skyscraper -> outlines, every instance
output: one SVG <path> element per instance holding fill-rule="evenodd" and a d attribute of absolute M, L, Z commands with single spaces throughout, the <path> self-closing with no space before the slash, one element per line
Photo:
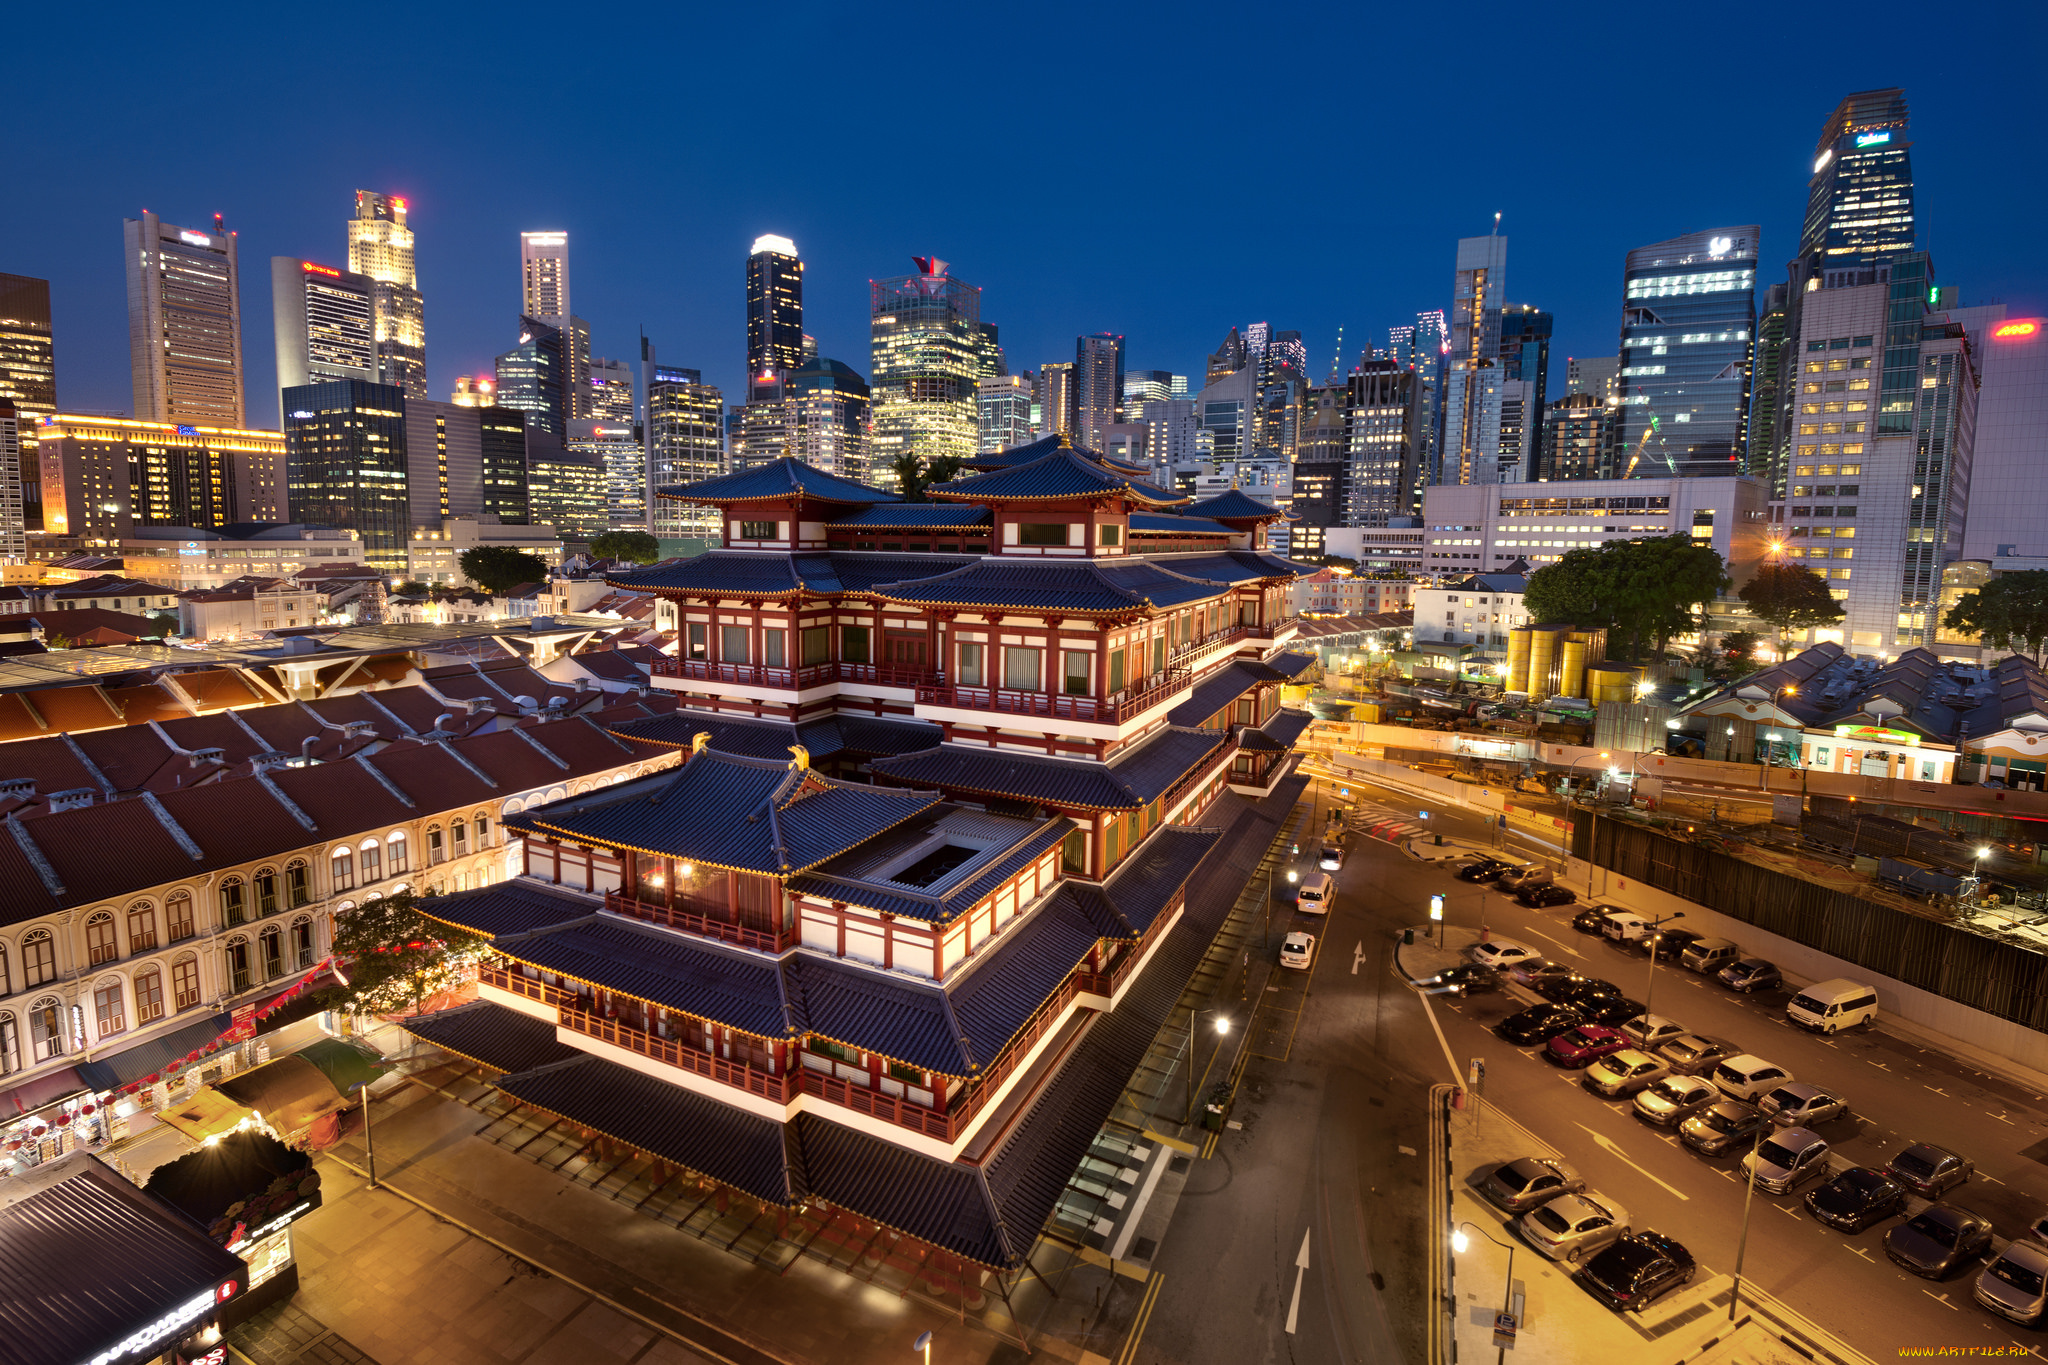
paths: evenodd
<path fill-rule="evenodd" d="M 1039 368 L 1038 401 L 1039 410 L 1038 431 L 1040 435 L 1065 435 L 1071 438 L 1076 436 L 1078 429 L 1076 372 L 1073 364 L 1068 362 L 1047 362 Z"/>
<path fill-rule="evenodd" d="M 1390 357 L 1417 377 L 1416 401 L 1418 415 L 1414 432 L 1414 458 L 1424 484 L 1435 479 L 1438 470 L 1442 423 L 1443 376 L 1449 344 L 1446 314 L 1441 309 L 1417 313 L 1415 325 L 1390 328 Z"/>
<path fill-rule="evenodd" d="M 1008 374 L 1008 368 L 999 338 L 999 329 L 997 324 L 984 321 L 978 324 L 979 339 L 977 365 L 977 379 L 983 379 Z"/>
<path fill-rule="evenodd" d="M 1626 256 L 1620 349 L 1619 394 L 1611 477 L 1655 477 L 1744 474 L 1756 316 L 1755 289 L 1760 228 L 1748 225 L 1704 230 L 1633 250 Z"/>
<path fill-rule="evenodd" d="M 1506 238 L 1494 235 L 1459 240 L 1457 249 L 1444 390 L 1442 447 L 1435 482 L 1465 484 L 1498 483 L 1500 317 L 1505 291 Z"/>
<path fill-rule="evenodd" d="M 48 281 L 0 272 L 0 398 L 13 402 L 24 426 L 39 415 L 56 412 L 53 337 Z"/>
<path fill-rule="evenodd" d="M 365 275 L 297 258 L 280 256 L 270 259 L 275 353 L 279 390 L 335 380 L 357 379 L 378 382 L 379 367 L 375 311 L 375 282 Z"/>
<path fill-rule="evenodd" d="M 1368 360 L 1346 379 L 1347 505 L 1341 525 L 1385 528 L 1393 518 L 1418 515 L 1428 471 L 1422 457 L 1429 416 L 1425 402 L 1428 390 L 1422 368 L 1396 360 Z"/>
<path fill-rule="evenodd" d="M 786 425 L 785 448 L 789 455 L 821 469 L 855 481 L 865 481 L 868 474 L 871 396 L 869 384 L 851 366 L 829 358 L 811 357 L 785 374 L 782 387 L 782 406 Z"/>
<path fill-rule="evenodd" d="M 589 368 L 588 393 L 585 409 L 587 418 L 611 424 L 635 424 L 638 415 L 634 369 L 628 362 L 599 358 L 592 361 Z"/>
<path fill-rule="evenodd" d="M 210 232 L 166 224 L 146 209 L 141 218 L 124 220 L 134 413 L 138 419 L 239 429 L 245 426 L 244 365 L 240 324 L 237 243 L 217 213 Z"/>
<path fill-rule="evenodd" d="M 978 421 L 978 449 L 984 452 L 998 451 L 1030 442 L 1033 438 L 1031 415 L 1032 387 L 1028 378 L 1016 375 L 983 376 L 979 381 L 977 399 Z"/>
<path fill-rule="evenodd" d="M 1290 510 L 1294 519 L 1287 524 L 1290 555 L 1319 557 L 1326 553 L 1324 533 L 1328 527 L 1344 525 L 1349 507 L 1348 390 L 1344 385 L 1317 385 L 1310 391 L 1292 474 Z"/>
<path fill-rule="evenodd" d="M 288 465 L 290 520 L 310 524 L 354 529 L 362 539 L 366 563 L 386 573 L 405 572 L 412 520 L 410 516 L 405 398 L 398 387 L 357 380 L 338 380 L 283 390 L 283 427 Z"/>
<path fill-rule="evenodd" d="M 642 338 L 642 389 L 645 407 L 646 474 L 649 488 L 650 530 L 663 542 L 665 554 L 718 543 L 722 527 L 717 509 L 652 497 L 653 490 L 700 481 L 726 472 L 723 395 L 716 386 L 703 384 L 699 371 L 659 365 L 653 343 Z"/>
<path fill-rule="evenodd" d="M 793 242 L 787 237 L 771 234 L 756 238 L 746 262 L 747 366 L 750 379 L 768 375 L 779 376 L 805 360 L 803 325 L 803 263 Z"/>
<path fill-rule="evenodd" d="M 573 313 L 570 284 L 568 233 L 560 231 L 521 232 L 522 313 L 561 332 L 564 399 L 563 420 L 587 415 L 590 344 L 588 323 Z M 552 431 L 559 438 L 565 428 L 557 428 Z"/>
<path fill-rule="evenodd" d="M 1075 429 L 1079 444 L 1089 449 L 1101 451 L 1106 428 L 1120 420 L 1124 371 L 1124 338 L 1118 335 L 1103 333 L 1077 338 L 1075 365 Z"/>
<path fill-rule="evenodd" d="M 561 440 L 567 435 L 567 422 L 573 414 L 564 334 L 560 329 L 530 314 L 520 318 L 520 341 L 514 349 L 496 357 L 497 406 L 527 411 L 529 426 Z"/>
<path fill-rule="evenodd" d="M 572 419 L 567 449 L 598 459 L 603 467 L 604 497 L 608 529 L 648 530 L 648 482 L 645 444 L 639 424 L 598 418 Z"/>
<path fill-rule="evenodd" d="M 1789 290 L 1784 282 L 1771 283 L 1760 306 L 1754 359 L 1751 366 L 1752 382 L 1750 427 L 1748 437 L 1750 471 L 1769 481 L 1772 498 L 1784 496 L 1783 465 L 1776 458 L 1780 409 L 1789 311 Z"/>
<path fill-rule="evenodd" d="M 1187 376 L 1161 370 L 1127 371 L 1125 374 L 1122 389 L 1123 400 L 1122 409 L 1126 421 L 1141 421 L 1141 407 L 1145 402 L 1189 397 Z"/>
<path fill-rule="evenodd" d="M 1567 357 L 1566 395 L 1587 394 L 1596 397 L 1604 404 L 1616 397 L 1620 359 L 1618 355 L 1609 357 Z"/>
<path fill-rule="evenodd" d="M 1535 481 L 1595 480 L 1606 477 L 1609 415 L 1617 410 L 1596 394 L 1575 391 L 1548 405 L 1542 435 L 1541 453 L 1534 476 Z"/>
<path fill-rule="evenodd" d="M 896 461 L 910 455 L 927 463 L 940 457 L 969 458 L 976 452 L 978 420 L 976 401 L 980 346 L 980 290 L 946 274 L 947 262 L 932 257 L 913 257 L 917 273 L 871 282 L 871 333 L 874 412 L 870 483 L 887 488 L 896 485 Z"/>
<path fill-rule="evenodd" d="M 409 399 L 425 399 L 427 392 L 424 340 L 424 304 L 417 286 L 414 234 L 407 225 L 408 208 L 406 200 L 371 191 L 355 191 L 355 215 L 349 222 L 349 270 L 368 277 L 375 283 L 376 337 L 379 382 L 401 388 Z"/>
<path fill-rule="evenodd" d="M 21 564 L 27 560 L 27 546 L 24 501 L 24 473 L 20 428 L 23 421 L 34 421 L 33 416 L 19 409 L 13 399 L 0 395 L 0 564 Z"/>

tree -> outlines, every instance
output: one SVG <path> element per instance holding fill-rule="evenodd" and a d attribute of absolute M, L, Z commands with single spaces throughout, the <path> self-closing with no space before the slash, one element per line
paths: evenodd
<path fill-rule="evenodd" d="M 903 501 L 920 503 L 930 501 L 926 491 L 931 485 L 948 482 L 957 476 L 963 464 L 958 457 L 943 454 L 928 461 L 914 452 L 906 451 L 893 459 L 891 466 L 898 480 L 900 495 Z"/>
<path fill-rule="evenodd" d="M 1754 662 L 1754 651 L 1762 639 L 1756 632 L 1744 631 L 1734 631 L 1723 636 L 1720 645 L 1720 652 L 1725 663 L 1746 673 Z"/>
<path fill-rule="evenodd" d="M 160 611 L 152 614 L 147 618 L 160 639 L 177 634 L 179 627 L 178 617 L 170 613 Z"/>
<path fill-rule="evenodd" d="M 611 530 L 594 537 L 590 542 L 590 551 L 595 558 L 615 561 L 622 560 L 638 564 L 652 564 L 660 557 L 659 544 L 655 536 L 645 531 L 629 530 Z"/>
<path fill-rule="evenodd" d="M 463 574 L 487 593 L 501 594 L 520 584 L 545 580 L 548 573 L 547 565 L 541 558 L 510 546 L 482 545 L 461 552 L 458 562 Z"/>
<path fill-rule="evenodd" d="M 1647 641 L 1661 656 L 1671 636 L 1696 630 L 1698 606 L 1717 597 L 1731 582 L 1718 553 L 1686 535 L 1615 542 L 1574 550 L 1529 577 L 1523 603 L 1534 623 L 1564 623 L 1605 628 L 1609 633 L 1609 654 L 1637 662 Z"/>
<path fill-rule="evenodd" d="M 346 981 L 347 1004 L 357 1013 L 393 1013 L 408 1007 L 417 1012 L 425 1000 L 454 986 L 462 960 L 480 951 L 486 941 L 482 937 L 429 920 L 418 911 L 413 894 L 405 892 L 369 901 L 335 916 L 332 949 Z"/>
<path fill-rule="evenodd" d="M 1830 596 L 1824 578 L 1802 565 L 1773 563 L 1763 566 L 1739 594 L 1753 615 L 1776 630 L 1781 654 L 1783 637 L 1787 631 L 1801 631 L 1834 623 L 1844 618 L 1844 609 Z"/>
<path fill-rule="evenodd" d="M 2048 640 L 2048 571 L 2028 570 L 2001 574 L 1968 593 L 1943 615 L 1941 623 L 1948 630 L 1974 635 L 1998 649 L 2025 653 L 2038 661 Z"/>
<path fill-rule="evenodd" d="M 418 580 L 407 580 L 391 589 L 391 595 L 395 596 L 418 597 L 424 597 L 430 595 L 434 589 L 429 584 Z"/>

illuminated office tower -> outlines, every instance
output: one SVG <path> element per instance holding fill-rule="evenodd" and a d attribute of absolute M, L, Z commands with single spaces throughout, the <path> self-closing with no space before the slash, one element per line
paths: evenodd
<path fill-rule="evenodd" d="M 746 262 L 747 362 L 749 376 L 779 375 L 803 363 L 805 356 L 803 326 L 803 263 L 793 242 L 787 237 L 771 234 L 756 238 Z"/>
<path fill-rule="evenodd" d="M 27 561 L 27 544 L 24 499 L 24 471 L 20 433 L 21 424 L 35 421 L 34 415 L 20 409 L 12 398 L 0 396 L 0 564 L 18 565 Z"/>
<path fill-rule="evenodd" d="M 1134 419 L 1146 428 L 1145 448 L 1148 460 L 1169 481 L 1174 467 L 1206 458 L 1213 450 L 1213 443 L 1204 443 L 1198 402 L 1194 397 L 1177 396 L 1165 398 L 1149 398 L 1137 406 Z"/>
<path fill-rule="evenodd" d="M 1040 435 L 1064 435 L 1075 438 L 1078 428 L 1075 366 L 1069 362 L 1047 362 L 1040 367 L 1038 385 L 1039 414 L 1038 431 Z"/>
<path fill-rule="evenodd" d="M 458 376 L 455 388 L 448 401 L 457 406 L 472 407 L 485 407 L 496 406 L 496 383 L 495 376 Z"/>
<path fill-rule="evenodd" d="M 55 413 L 54 352 L 48 281 L 0 272 L 0 398 L 13 403 L 24 426 L 33 422 L 37 415 Z"/>
<path fill-rule="evenodd" d="M 646 472 L 650 491 L 698 482 L 727 472 L 724 438 L 724 399 L 718 387 L 702 383 L 700 371 L 658 365 L 654 345 L 642 338 L 642 389 L 645 407 Z M 682 552 L 720 543 L 722 531 L 717 508 L 650 496 L 651 531 L 663 544 L 664 553 Z"/>
<path fill-rule="evenodd" d="M 550 526 L 563 540 L 583 544 L 610 529 L 606 467 L 602 458 L 544 442 L 528 452 L 525 475 L 530 504 L 527 519 L 533 524 Z"/>
<path fill-rule="evenodd" d="M 350 379 L 378 381 L 378 359 L 375 329 L 374 282 L 366 276 L 294 257 L 279 257 L 271 259 L 274 340 L 279 389 Z"/>
<path fill-rule="evenodd" d="M 647 474 L 646 451 L 638 423 L 597 417 L 571 420 L 567 450 L 599 460 L 602 467 L 603 498 L 608 529 L 647 530 Z"/>
<path fill-rule="evenodd" d="M 244 371 L 239 309 L 239 283 L 236 239 L 216 213 L 211 232 L 168 225 L 145 209 L 141 218 L 124 220 L 134 414 L 140 420 L 241 429 L 245 426 Z"/>
<path fill-rule="evenodd" d="M 788 455 L 820 469 L 854 481 L 866 481 L 868 470 L 871 394 L 869 384 L 852 367 L 830 358 L 812 357 L 785 374 L 782 386 L 782 408 L 786 425 L 785 446 Z"/>
<path fill-rule="evenodd" d="M 1187 376 L 1161 370 L 1126 371 L 1122 387 L 1122 411 L 1126 421 L 1141 421 L 1141 407 L 1146 402 L 1189 398 Z"/>
<path fill-rule="evenodd" d="M 1612 413 L 1619 410 L 1594 393 L 1574 391 L 1547 406 L 1540 457 L 1533 481 L 1597 480 L 1607 477 L 1608 431 Z"/>
<path fill-rule="evenodd" d="M 404 199 L 360 189 L 355 194 L 355 214 L 349 224 L 349 271 L 369 277 L 374 283 L 379 382 L 401 388 L 409 399 L 427 398 L 423 297 L 417 287 L 414 232 L 407 226 L 408 206 Z"/>
<path fill-rule="evenodd" d="M 527 411 L 529 428 L 545 432 L 560 441 L 567 435 L 567 422 L 573 415 L 564 332 L 534 315 L 521 317 L 519 345 L 496 358 L 497 406 Z"/>
<path fill-rule="evenodd" d="M 1101 333 L 1077 338 L 1075 365 L 1075 427 L 1078 444 L 1100 452 L 1104 447 L 1106 427 L 1120 421 L 1124 378 L 1124 338 L 1120 335 Z"/>
<path fill-rule="evenodd" d="M 889 489 L 897 484 L 896 462 L 910 456 L 926 463 L 942 457 L 968 459 L 976 452 L 978 420 L 976 400 L 980 347 L 980 290 L 946 274 L 947 263 L 936 258 L 914 257 L 916 273 L 871 282 L 871 326 L 873 421 L 869 483 Z"/>
<path fill-rule="evenodd" d="M 1494 235 L 1458 240 L 1444 384 L 1442 437 L 1439 468 L 1434 482 L 1450 484 L 1487 484 L 1499 482 L 1498 456 L 1500 319 L 1505 290 L 1506 238 Z"/>
<path fill-rule="evenodd" d="M 999 339 L 999 328 L 995 323 L 983 322 L 978 324 L 979 340 L 977 362 L 977 378 L 984 379 L 1008 374 L 1008 368 Z"/>
<path fill-rule="evenodd" d="M 1031 419 L 1032 387 L 1028 377 L 1017 375 L 983 376 L 979 382 L 977 401 L 979 432 L 978 448 L 984 452 L 993 452 L 1028 443 L 1034 438 Z"/>
<path fill-rule="evenodd" d="M 1365 360 L 1346 381 L 1346 504 L 1340 525 L 1387 528 L 1392 518 L 1419 515 L 1428 471 L 1421 458 L 1428 414 L 1424 404 L 1426 389 L 1422 373 L 1397 359 Z"/>
<path fill-rule="evenodd" d="M 283 428 L 288 466 L 290 520 L 307 524 L 352 529 L 361 537 L 366 564 L 386 573 L 404 573 L 411 530 L 407 430 L 404 393 L 396 387 L 355 380 L 337 380 L 283 390 Z"/>
<path fill-rule="evenodd" d="M 586 418 L 612 424 L 634 424 L 637 420 L 637 400 L 633 367 L 628 362 L 599 358 L 590 361 L 585 412 Z"/>
<path fill-rule="evenodd" d="M 1417 424 L 1414 436 L 1414 455 L 1423 484 L 1436 480 L 1442 429 L 1444 368 L 1449 345 L 1446 315 L 1441 309 L 1418 312 L 1415 325 L 1390 328 L 1390 357 L 1416 377 Z"/>
<path fill-rule="evenodd" d="M 565 397 L 563 420 L 587 415 L 590 346 L 588 322 L 573 314 L 570 284 L 568 233 L 560 231 L 521 232 L 522 313 L 562 333 L 562 378 Z M 561 428 L 552 433 L 560 437 Z"/>
<path fill-rule="evenodd" d="M 1750 225 L 1707 229 L 1630 251 L 1626 257 L 1617 409 L 1609 477 L 1714 476 L 1744 474 L 1756 319 L 1755 290 L 1760 227 Z"/>
<path fill-rule="evenodd" d="M 1567 357 L 1566 395 L 1582 394 L 1591 395 L 1604 404 L 1618 397 L 1619 355 L 1608 357 Z"/>

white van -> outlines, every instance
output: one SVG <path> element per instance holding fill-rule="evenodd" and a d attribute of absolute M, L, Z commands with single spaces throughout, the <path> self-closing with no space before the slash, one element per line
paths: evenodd
<path fill-rule="evenodd" d="M 1334 894 L 1334 880 L 1325 872 L 1316 872 L 1308 875 L 1301 884 L 1297 897 L 1297 909 L 1303 913 L 1327 914 Z"/>
<path fill-rule="evenodd" d="M 1838 978 L 1813 984 L 1800 990 L 1787 1006 L 1787 1016 L 1794 1024 L 1830 1034 L 1857 1024 L 1874 1023 L 1879 1009 L 1877 996 L 1872 988 L 1845 978 Z"/>
<path fill-rule="evenodd" d="M 1640 914 L 1612 907 L 1607 913 L 1602 924 L 1602 931 L 1605 937 L 1618 942 L 1638 942 L 1649 932 L 1651 922 Z"/>

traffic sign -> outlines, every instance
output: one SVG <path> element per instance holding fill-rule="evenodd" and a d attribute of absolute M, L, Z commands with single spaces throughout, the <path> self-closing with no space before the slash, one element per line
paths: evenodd
<path fill-rule="evenodd" d="M 1506 1349 L 1514 1347 L 1518 1328 L 1517 1316 L 1512 1313 L 1504 1312 L 1496 1314 L 1493 1343 L 1498 1348 Z"/>
<path fill-rule="evenodd" d="M 1441 893 L 1431 895 L 1430 912 L 1431 921 L 1443 921 L 1444 897 Z"/>

